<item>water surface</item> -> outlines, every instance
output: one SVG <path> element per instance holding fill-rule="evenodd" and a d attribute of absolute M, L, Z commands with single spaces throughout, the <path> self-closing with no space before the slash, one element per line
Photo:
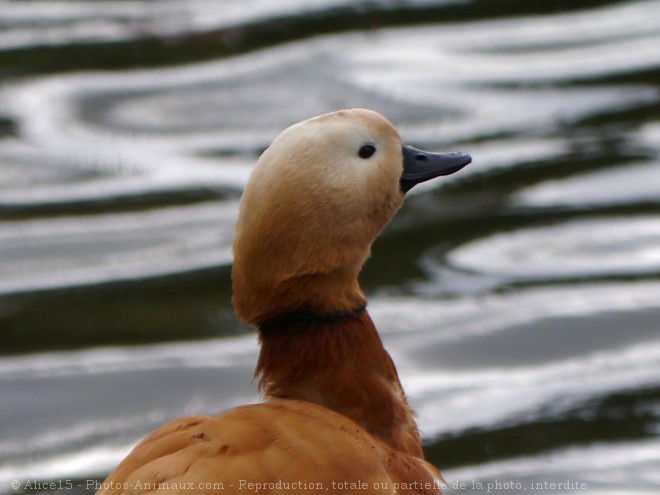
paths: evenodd
<path fill-rule="evenodd" d="M 216 1 L 6 1 L 0 11 L 0 347 L 0 493 L 29 490 L 28 480 L 72 480 L 77 492 L 92 488 L 86 481 L 101 478 L 151 429 L 182 414 L 207 414 L 259 399 L 251 377 L 257 353 L 256 337 L 233 318 L 230 302 L 230 249 L 240 192 L 258 155 L 283 128 L 304 118 L 345 107 L 368 107 L 389 116 L 408 143 L 427 149 L 469 151 L 475 161 L 462 173 L 415 188 L 398 216 L 378 240 L 362 277 L 373 315 L 418 415 L 428 458 L 440 467 L 454 493 L 483 493 L 489 486 L 500 493 L 584 493 L 648 494 L 660 490 L 660 14 L 660 1 L 500 2 L 485 1 L 238 1 Z M 550 490 L 544 483 L 565 483 Z"/>

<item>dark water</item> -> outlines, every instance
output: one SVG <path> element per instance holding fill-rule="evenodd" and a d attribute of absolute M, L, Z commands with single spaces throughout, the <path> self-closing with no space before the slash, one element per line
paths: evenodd
<path fill-rule="evenodd" d="M 358 106 L 379 110 L 397 125 L 406 141 L 419 147 L 470 151 L 475 162 L 460 174 L 414 190 L 400 214 L 377 242 L 363 276 L 374 316 L 417 412 L 430 459 L 441 468 L 454 493 L 537 493 L 660 494 L 660 1 L 525 2 L 510 0 L 423 1 L 258 0 L 118 1 L 1 1 L 0 7 L 0 493 L 42 491 L 37 482 L 56 481 L 55 492 L 83 491 L 110 470 L 141 436 L 166 420 L 185 414 L 210 413 L 258 398 L 250 377 L 257 352 L 255 337 L 233 319 L 230 304 L 230 249 L 239 193 L 258 155 L 276 134 L 293 122 L 339 108 Z"/>

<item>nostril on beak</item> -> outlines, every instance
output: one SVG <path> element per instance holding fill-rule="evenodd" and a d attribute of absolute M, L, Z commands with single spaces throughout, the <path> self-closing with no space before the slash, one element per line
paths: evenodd
<path fill-rule="evenodd" d="M 428 156 L 424 154 L 420 153 L 421 154 L 417 154 L 415 158 L 416 158 L 417 161 L 424 161 L 428 160 Z"/>

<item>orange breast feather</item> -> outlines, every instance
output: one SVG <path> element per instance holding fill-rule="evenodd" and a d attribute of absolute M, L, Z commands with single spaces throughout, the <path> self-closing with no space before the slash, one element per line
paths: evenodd
<path fill-rule="evenodd" d="M 240 407 L 214 417 L 189 417 L 176 420 L 159 428 L 142 441 L 103 483 L 99 495 L 136 495 L 144 493 L 225 495 L 339 493 L 354 494 L 439 494 L 439 473 L 425 461 L 397 452 L 375 438 L 346 417 L 322 407 L 302 401 L 274 399 L 268 402 Z"/>

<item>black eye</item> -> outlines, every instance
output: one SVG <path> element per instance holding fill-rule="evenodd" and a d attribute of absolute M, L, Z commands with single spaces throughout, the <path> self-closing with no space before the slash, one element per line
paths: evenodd
<path fill-rule="evenodd" d="M 366 144 L 361 147 L 358 154 L 359 154 L 360 158 L 367 159 L 371 157 L 376 151 L 376 147 L 370 144 Z"/>

